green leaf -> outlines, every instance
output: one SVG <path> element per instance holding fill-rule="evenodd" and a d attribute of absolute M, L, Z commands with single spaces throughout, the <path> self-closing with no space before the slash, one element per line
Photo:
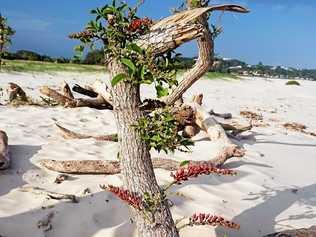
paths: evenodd
<path fill-rule="evenodd" d="M 79 53 L 82 53 L 84 50 L 84 46 L 82 45 L 78 45 L 74 47 L 74 50 Z"/>
<path fill-rule="evenodd" d="M 121 61 L 121 63 L 129 68 L 133 73 L 133 75 L 136 71 L 136 67 L 132 61 L 130 59 L 126 58 L 122 58 Z"/>
<path fill-rule="evenodd" d="M 128 45 L 128 49 L 132 50 L 140 54 L 144 53 L 143 52 L 143 49 L 136 44 L 134 43 L 132 43 Z"/>
<path fill-rule="evenodd" d="M 122 73 L 117 75 L 111 80 L 111 84 L 113 88 L 117 83 L 118 83 L 127 77 L 126 76 L 126 75 Z"/>
<path fill-rule="evenodd" d="M 162 86 L 158 84 L 157 86 L 156 84 L 156 90 L 158 98 L 165 96 L 166 96 L 170 93 L 168 93 L 168 89 L 163 87 L 164 86 Z"/>
<path fill-rule="evenodd" d="M 180 167 L 190 164 L 190 161 L 189 160 L 185 160 L 180 163 Z"/>

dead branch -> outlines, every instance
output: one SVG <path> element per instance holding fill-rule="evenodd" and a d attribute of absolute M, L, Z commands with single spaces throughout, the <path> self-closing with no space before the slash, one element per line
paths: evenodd
<path fill-rule="evenodd" d="M 96 98 L 98 95 L 99 94 L 90 89 L 84 88 L 77 84 L 75 84 L 72 88 L 72 90 L 78 93 L 92 98 Z"/>
<path fill-rule="evenodd" d="M 71 131 L 68 129 L 67 129 L 56 123 L 56 125 L 59 129 L 62 135 L 65 139 L 89 139 L 91 138 L 100 141 L 109 141 L 116 142 L 118 141 L 117 134 L 106 135 L 100 136 L 95 136 L 82 134 Z"/>
<path fill-rule="evenodd" d="M 74 99 L 74 97 L 70 88 L 68 84 L 64 81 L 63 80 L 62 87 L 63 95 L 71 99 Z"/>
<path fill-rule="evenodd" d="M 74 203 L 78 203 L 79 201 L 78 197 L 76 195 L 70 194 L 65 194 L 54 192 L 48 191 L 44 189 L 37 187 L 32 187 L 28 186 L 26 187 L 22 187 L 20 190 L 20 191 L 25 192 L 30 192 L 37 195 L 45 195 L 50 198 L 52 199 L 59 200 L 69 200 Z"/>
<path fill-rule="evenodd" d="M 9 103 L 14 102 L 12 101 L 17 100 L 23 102 L 28 102 L 28 99 L 25 92 L 24 91 L 20 86 L 16 84 L 11 82 L 10 84 L 9 82 L 8 94 L 9 92 Z"/>
<path fill-rule="evenodd" d="M 222 113 L 224 114 L 217 113 L 212 110 L 209 112 L 210 114 L 211 115 L 225 119 L 231 119 L 232 118 L 232 114 L 230 113 Z"/>
<path fill-rule="evenodd" d="M 9 148 L 8 145 L 8 138 L 7 134 L 3 131 L 0 130 L 0 170 L 3 170 L 8 168 L 10 164 Z"/>

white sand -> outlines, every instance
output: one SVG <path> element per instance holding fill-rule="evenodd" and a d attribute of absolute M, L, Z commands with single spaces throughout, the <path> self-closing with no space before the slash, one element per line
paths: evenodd
<path fill-rule="evenodd" d="M 212 80 L 202 80 L 193 87 L 187 96 L 198 93 L 205 93 L 205 107 L 220 112 L 232 112 L 235 120 L 244 121 L 239 115 L 240 110 L 249 110 L 262 114 L 269 127 L 254 128 L 249 139 L 240 143 L 248 152 L 242 160 L 234 158 L 227 163 L 227 167 L 236 169 L 238 175 L 234 177 L 205 176 L 193 180 L 184 185 L 175 187 L 171 190 L 184 195 L 171 195 L 170 199 L 175 203 L 172 212 L 175 218 L 191 215 L 195 212 L 210 212 L 230 218 L 241 225 L 240 231 L 230 231 L 222 228 L 202 227 L 189 228 L 181 231 L 181 236 L 207 236 L 252 237 L 261 236 L 279 230 L 310 226 L 316 223 L 316 138 L 296 132 L 287 132 L 281 125 L 286 122 L 297 122 L 305 124 L 310 131 L 316 132 L 316 82 L 300 81 L 302 86 L 285 86 L 285 80 L 246 79 L 239 81 Z M 65 109 L 60 107 L 47 109 L 27 106 L 16 108 L 0 106 L 0 128 L 8 133 L 13 166 L 8 171 L 0 171 L 0 236 L 5 237 L 37 237 L 41 236 L 58 237 L 110 237 L 133 236 L 134 230 L 129 218 L 127 206 L 110 194 L 100 190 L 99 184 L 121 185 L 121 175 L 110 176 L 100 175 L 73 176 L 71 180 L 58 185 L 54 183 L 57 173 L 41 169 L 36 165 L 40 159 L 116 159 L 118 145 L 110 142 L 98 142 L 91 140 L 63 140 L 54 126 L 56 121 L 65 126 L 82 133 L 99 134 L 108 134 L 116 131 L 112 113 L 108 111 L 99 111 L 87 108 Z M 38 88 L 42 85 L 54 85 L 56 89 L 64 79 L 71 84 L 86 84 L 103 75 L 73 74 L 12 74 L 0 73 L 0 87 L 6 88 L 8 82 L 15 82 L 22 86 L 31 97 L 39 99 Z M 209 159 L 216 146 L 199 135 L 192 153 L 188 154 L 178 153 L 169 156 L 177 159 Z M 61 193 L 71 193 L 80 196 L 80 203 L 76 204 L 48 199 L 44 196 L 21 191 L 22 186 L 34 186 Z M 37 227 L 37 222 L 51 212 L 55 214 L 51 221 L 53 230 L 45 232 Z M 162 170 L 156 170 L 158 180 L 162 184 L 170 180 L 169 172 Z M 93 195 L 82 195 L 86 188 L 90 189 Z M 298 193 L 293 193 L 290 189 L 298 189 Z M 0 104 L 4 98 L 0 96 Z"/>

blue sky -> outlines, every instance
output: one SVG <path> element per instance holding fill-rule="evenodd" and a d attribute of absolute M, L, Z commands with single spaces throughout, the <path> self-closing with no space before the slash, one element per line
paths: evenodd
<path fill-rule="evenodd" d="M 219 0 L 211 0 L 211 4 L 220 3 L 240 3 L 251 9 L 251 13 L 244 15 L 227 13 L 221 14 L 214 14 L 211 19 L 212 23 L 224 26 L 224 32 L 216 41 L 215 50 L 217 54 L 223 57 L 236 58 L 243 60 L 251 64 L 256 64 L 261 60 L 264 64 L 275 65 L 282 65 L 303 68 L 316 68 L 316 28 L 315 24 L 316 14 L 316 0 L 230 0 L 225 1 Z M 88 11 L 107 2 L 106 0 L 60 0 L 56 1 L 30 0 L 0 0 L 0 12 L 9 18 L 9 23 L 16 29 L 17 33 L 13 40 L 12 50 L 26 49 L 53 56 L 62 56 L 71 57 L 73 53 L 73 47 L 77 42 L 68 39 L 67 35 L 71 32 L 80 31 L 91 17 Z M 140 11 L 140 16 L 149 16 L 156 19 L 169 15 L 171 7 L 180 6 L 181 0 L 146 0 Z M 196 56 L 196 48 L 193 42 L 178 49 L 186 56 Z M 128 3 L 136 2 L 132 0 Z"/>

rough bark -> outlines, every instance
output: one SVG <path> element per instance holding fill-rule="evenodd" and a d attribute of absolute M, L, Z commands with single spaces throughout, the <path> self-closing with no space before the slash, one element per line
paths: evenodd
<path fill-rule="evenodd" d="M 115 118 L 118 131 L 118 137 L 120 144 L 120 152 L 121 168 L 125 188 L 133 192 L 143 195 L 147 193 L 158 196 L 161 196 L 161 190 L 156 180 L 150 155 L 148 146 L 146 144 L 132 126 L 143 116 L 143 112 L 139 108 L 141 104 L 139 86 L 130 84 L 130 83 L 121 82 L 112 89 L 114 113 Z M 169 237 L 175 237 L 179 236 L 170 211 L 168 202 L 166 200 L 162 200 L 157 207 L 159 211 L 155 212 L 151 221 L 147 220 L 142 213 L 133 210 L 134 219 L 135 219 L 139 236 L 148 237 L 162 236 Z M 120 64 L 114 60 L 108 64 L 111 78 L 120 73 L 124 73 L 124 70 Z"/>
<path fill-rule="evenodd" d="M 10 163 L 9 149 L 8 144 L 8 139 L 7 134 L 3 131 L 0 130 L 0 170 L 7 169 L 9 167 Z"/>

